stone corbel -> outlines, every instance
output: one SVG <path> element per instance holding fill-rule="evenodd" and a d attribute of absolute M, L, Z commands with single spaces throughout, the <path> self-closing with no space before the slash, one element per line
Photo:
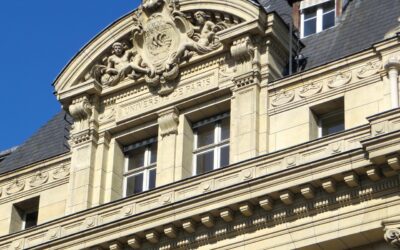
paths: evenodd
<path fill-rule="evenodd" d="M 400 249 L 400 219 L 395 219 L 397 220 L 386 220 L 382 222 L 382 224 L 384 227 L 384 238 L 388 243 L 397 248 Z"/>
<path fill-rule="evenodd" d="M 93 112 L 92 109 L 92 105 L 89 100 L 88 96 L 85 96 L 87 95 L 74 99 L 69 107 L 69 112 L 72 117 L 73 117 L 74 121 L 74 131 L 75 133 L 89 128 L 89 122 Z"/>
<path fill-rule="evenodd" d="M 231 54 L 234 61 L 236 65 L 235 76 L 233 80 L 235 84 L 235 86 L 239 88 L 256 83 L 256 85 L 260 83 L 261 74 L 261 70 L 260 55 L 258 48 L 253 44 L 252 40 L 249 36 L 245 36 L 234 41 L 231 47 Z"/>
<path fill-rule="evenodd" d="M 179 118 L 178 114 L 179 114 L 178 110 L 175 108 L 159 113 L 159 115 L 158 122 L 160 130 L 160 134 L 163 138 L 166 136 L 173 134 L 177 134 L 178 132 Z"/>
<path fill-rule="evenodd" d="M 398 154 L 391 154 L 393 155 L 386 156 L 387 162 L 390 167 L 394 170 L 400 170 L 400 158 Z"/>

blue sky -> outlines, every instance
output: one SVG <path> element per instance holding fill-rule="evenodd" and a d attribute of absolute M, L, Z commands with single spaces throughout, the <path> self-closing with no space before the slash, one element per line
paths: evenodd
<path fill-rule="evenodd" d="M 114 21 L 136 8 L 139 4 L 140 0 L 3 0 L 0 4 L 0 46 L 1 50 L 0 73 L 0 85 L 1 89 L 0 102 L 0 152 L 13 146 L 20 145 L 57 113 L 61 108 L 54 95 L 52 84 L 54 80 L 71 58 L 98 33 Z"/>

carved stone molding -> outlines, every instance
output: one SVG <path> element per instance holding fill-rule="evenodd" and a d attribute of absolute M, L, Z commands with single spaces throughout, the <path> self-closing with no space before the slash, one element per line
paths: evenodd
<path fill-rule="evenodd" d="M 387 60 L 387 61 L 385 65 L 385 70 L 387 70 L 387 71 L 394 68 L 395 69 L 400 70 L 400 56 L 393 56 L 391 57 Z"/>
<path fill-rule="evenodd" d="M 65 163 L 62 163 L 60 167 L 54 170 L 52 176 L 54 180 L 57 180 L 65 178 L 69 176 L 70 172 L 70 168 L 69 164 Z"/>
<path fill-rule="evenodd" d="M 278 91 L 274 98 L 273 98 L 271 102 L 272 106 L 276 107 L 281 105 L 286 104 L 293 101 L 295 97 L 295 93 L 294 90 L 285 90 L 281 89 L 283 90 Z"/>
<path fill-rule="evenodd" d="M 49 180 L 49 173 L 47 172 L 37 171 L 34 176 L 30 179 L 29 183 L 30 187 L 37 187 L 45 183 Z"/>
<path fill-rule="evenodd" d="M 328 87 L 331 88 L 337 88 L 343 86 L 351 81 L 352 77 L 352 72 L 340 72 L 328 81 Z"/>
<path fill-rule="evenodd" d="M 179 118 L 177 109 L 172 109 L 160 113 L 159 116 L 158 121 L 160 132 L 161 137 L 164 137 L 173 134 L 177 134 L 178 132 Z"/>
<path fill-rule="evenodd" d="M 321 92 L 322 90 L 323 85 L 322 82 L 309 82 L 311 83 L 304 84 L 301 88 L 299 92 L 299 96 L 302 98 L 306 98 L 313 95 Z"/>
<path fill-rule="evenodd" d="M 9 196 L 10 195 L 17 193 L 21 191 L 25 188 L 25 182 L 24 180 L 22 181 L 17 178 L 15 178 L 6 188 L 6 192 Z"/>
<path fill-rule="evenodd" d="M 368 62 L 367 64 L 363 66 L 360 70 L 357 71 L 357 77 L 361 79 L 371 76 L 375 74 L 380 70 L 382 65 L 381 64 L 380 62 Z"/>

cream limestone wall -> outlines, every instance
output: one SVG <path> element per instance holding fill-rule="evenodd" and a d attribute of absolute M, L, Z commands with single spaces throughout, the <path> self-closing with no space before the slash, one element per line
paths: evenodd
<path fill-rule="evenodd" d="M 163 249 L 193 247 L 208 249 L 342 249 L 365 245 L 361 238 L 370 242 L 382 242 L 382 220 L 399 216 L 398 181 L 399 159 L 398 152 L 399 115 L 396 109 L 389 112 L 392 103 L 388 77 L 384 65 L 387 59 L 400 51 L 397 39 L 385 41 L 371 49 L 320 67 L 280 79 L 288 52 L 287 27 L 274 13 L 266 14 L 248 1 L 182 0 L 180 7 L 174 2 L 167 6 L 161 1 L 147 1 L 142 10 L 120 20 L 91 42 L 71 63 L 55 83 L 57 97 L 74 119 L 74 127 L 71 133 L 71 153 L 65 165 L 44 172 L 30 172 L 25 179 L 6 180 L 1 189 L 9 191 L 4 198 L 0 196 L 0 235 L 9 233 L 13 203 L 40 194 L 39 223 L 56 220 L 30 231 L 3 237 L 0 249 L 21 249 L 25 247 L 64 249 L 106 248 L 123 250 L 124 243 L 135 249 L 157 247 L 169 243 L 174 244 Z M 193 123 L 227 111 L 231 113 L 230 167 L 193 177 Z M 122 147 L 153 137 L 158 137 L 156 189 L 130 197 L 123 195 L 125 157 Z M 346 132 L 317 140 L 317 123 L 312 108 L 343 98 Z M 171 41 L 171 47 L 156 45 L 147 39 L 157 33 L 152 15 L 157 13 L 159 24 L 167 24 L 163 34 Z M 124 70 L 105 64 L 101 60 L 123 60 L 129 54 L 132 58 L 120 65 Z M 193 33 L 209 45 L 201 44 L 187 36 Z M 130 41 L 133 51 L 127 50 L 121 44 Z M 206 35 L 217 30 L 212 39 Z M 216 242 L 206 242 L 209 236 Z M 200 23 L 198 29 L 189 28 Z"/>

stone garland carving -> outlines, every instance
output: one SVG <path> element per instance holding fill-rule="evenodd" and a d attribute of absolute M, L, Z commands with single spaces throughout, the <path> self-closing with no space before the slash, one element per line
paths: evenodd
<path fill-rule="evenodd" d="M 328 87 L 331 88 L 337 88 L 343 86 L 351 81 L 352 77 L 352 73 L 350 72 L 339 72 L 339 73 L 329 80 L 328 81 Z"/>
<path fill-rule="evenodd" d="M 311 82 L 302 86 L 299 92 L 299 96 L 302 98 L 306 98 L 313 95 L 321 92 L 322 90 L 323 85 L 322 82 Z"/>
<path fill-rule="evenodd" d="M 224 21 L 217 23 L 211 22 L 204 11 L 197 11 L 194 15 L 196 23 L 192 24 L 179 7 L 178 1 L 170 0 L 144 0 L 142 4 L 133 16 L 133 23 L 131 40 L 132 44 L 130 46 L 122 42 L 117 42 L 112 45 L 112 55 L 104 59 L 101 63 L 94 66 L 91 70 L 90 74 L 95 80 L 104 85 L 113 86 L 127 78 L 136 79 L 143 76 L 149 88 L 160 95 L 167 95 L 172 92 L 176 84 L 175 80 L 179 77 L 179 64 L 196 54 L 200 55 L 205 54 L 217 49 L 222 46 L 216 32 L 227 28 L 229 26 Z"/>
<path fill-rule="evenodd" d="M 45 183 L 49 180 L 49 173 L 47 172 L 37 171 L 34 176 L 30 179 L 29 183 L 30 187 L 37 187 Z"/>
<path fill-rule="evenodd" d="M 293 101 L 295 97 L 295 93 L 294 90 L 280 90 L 271 101 L 272 106 L 276 107 L 281 105 L 286 104 Z"/>
<path fill-rule="evenodd" d="M 368 62 L 367 64 L 360 69 L 357 73 L 357 77 L 361 79 L 371 76 L 377 73 L 381 68 L 381 66 L 382 66 L 380 62 Z"/>
<path fill-rule="evenodd" d="M 16 178 L 11 182 L 12 183 L 7 186 L 6 191 L 7 194 L 10 195 L 17 193 L 21 191 L 25 188 L 25 181 L 22 181 L 17 178 Z"/>

